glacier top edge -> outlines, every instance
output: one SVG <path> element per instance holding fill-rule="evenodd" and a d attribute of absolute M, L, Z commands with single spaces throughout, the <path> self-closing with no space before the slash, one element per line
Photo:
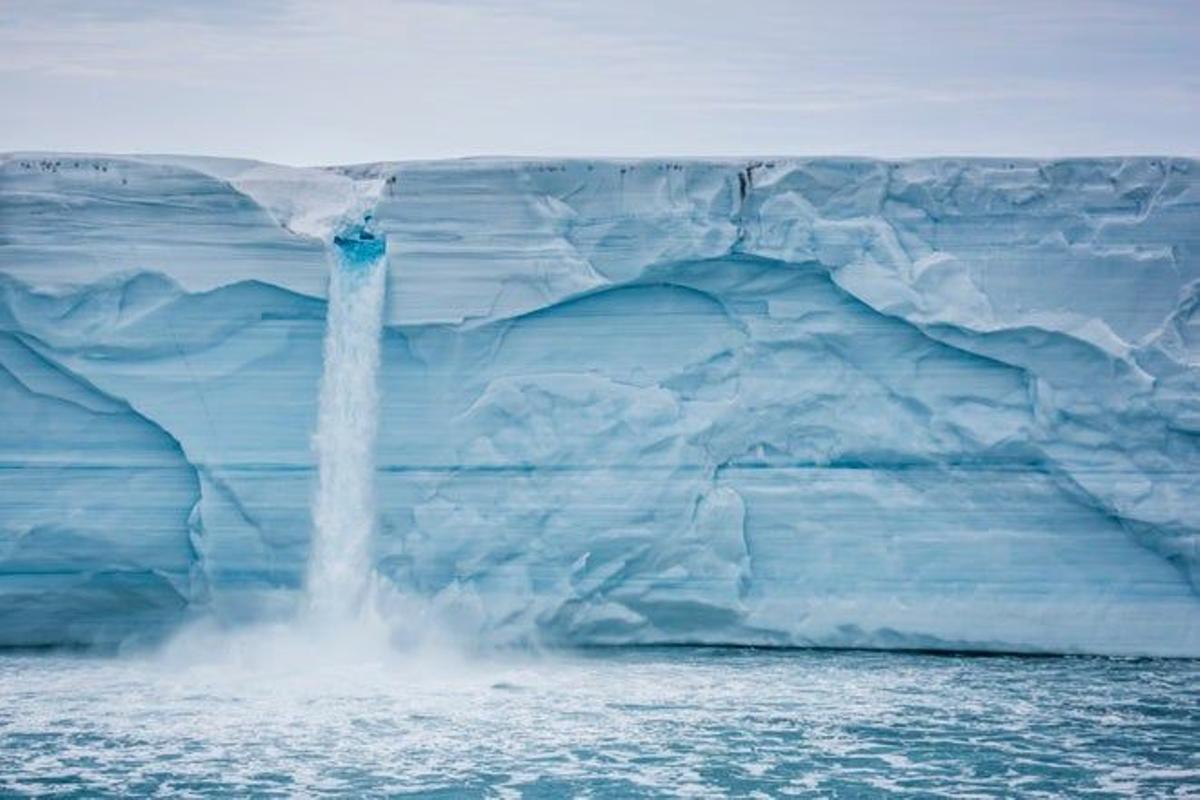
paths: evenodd
<path fill-rule="evenodd" d="M 151 163 L 189 168 L 219 178 L 232 178 L 246 170 L 265 165 L 295 173 L 322 172 L 396 167 L 413 168 L 461 165 L 465 168 L 480 167 L 517 167 L 553 164 L 646 165 L 669 162 L 695 166 L 735 167 L 772 162 L 779 164 L 798 164 L 813 163 L 916 164 L 946 162 L 984 165 L 1017 164 L 1023 166 L 1066 163 L 1097 163 L 1118 164 L 1123 162 L 1154 160 L 1200 163 L 1199 157 L 1170 153 L 1083 153 L 1067 155 L 979 155 L 950 153 L 933 156 L 902 156 L 888 157 L 851 154 L 767 154 L 730 156 L 680 155 L 664 154 L 653 156 L 576 156 L 478 155 L 441 158 L 388 159 L 325 164 L 293 165 L 253 158 L 162 153 L 116 153 L 87 151 L 15 150 L 0 152 L 0 163 L 16 159 L 93 158 Z"/>
<path fill-rule="evenodd" d="M 375 203 L 383 185 L 381 180 L 368 177 L 361 178 L 329 169 L 287 166 L 249 159 L 182 155 L 33 152 L 0 153 L 0 165 L 23 161 L 42 163 L 97 161 L 158 166 L 196 173 L 227 185 L 259 206 L 286 230 L 302 237 L 328 243 L 340 229 L 357 224 Z"/>

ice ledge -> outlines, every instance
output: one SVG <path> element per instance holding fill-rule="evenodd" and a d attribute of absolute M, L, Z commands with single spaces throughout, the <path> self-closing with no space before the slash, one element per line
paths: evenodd
<path fill-rule="evenodd" d="M 251 160 L 194 156 L 152 155 L 113 156 L 104 154 L 27 152 L 0 154 L 0 168 L 28 164 L 47 172 L 84 168 L 107 174 L 111 165 L 142 164 L 177 169 L 182 173 L 191 172 L 219 181 L 251 200 L 283 228 L 299 236 L 328 242 L 339 229 L 360 220 L 375 204 L 383 187 L 383 180 L 369 178 L 355 179 L 341 171 L 319 168 L 302 168 L 271 164 Z"/>

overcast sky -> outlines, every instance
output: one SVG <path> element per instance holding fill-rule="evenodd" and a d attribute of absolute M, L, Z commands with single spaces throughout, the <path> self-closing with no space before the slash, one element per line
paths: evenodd
<path fill-rule="evenodd" d="M 379 0 L 0 0 L 0 149 L 234 154 L 297 165 L 490 154 L 574 156 L 857 154 L 884 156 L 951 154 L 1200 154 L 1200 0 L 875 1 L 699 0 L 452 0 L 448 2 Z"/>

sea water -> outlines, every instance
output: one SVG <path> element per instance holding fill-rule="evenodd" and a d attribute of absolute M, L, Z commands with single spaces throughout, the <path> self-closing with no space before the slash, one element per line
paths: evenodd
<path fill-rule="evenodd" d="M 86 798 L 135 794 L 245 796 L 592 797 L 719 796 L 1176 797 L 1200 795 L 1200 662 L 1087 658 L 964 657 L 891 653 L 698 649 L 636 649 L 519 656 L 389 655 L 387 650 L 347 656 L 247 646 L 201 657 L 187 650 L 140 656 L 107 657 L 37 653 L 0 655 L 0 795 L 55 793 Z"/>

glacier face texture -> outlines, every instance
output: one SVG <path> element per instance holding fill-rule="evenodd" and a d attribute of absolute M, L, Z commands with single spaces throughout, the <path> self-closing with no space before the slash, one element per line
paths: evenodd
<path fill-rule="evenodd" d="M 174 626 L 198 613 L 247 620 L 288 604 L 303 582 L 310 543 L 314 429 L 332 233 L 368 211 L 387 240 L 389 268 L 382 361 L 374 567 L 404 593 L 428 598 L 489 639 L 577 644 L 712 643 L 1200 655 L 1200 164 L 1185 159 L 637 161 L 627 162 L 477 160 L 302 170 L 229 160 L 8 154 L 0 167 L 0 646 L 106 641 Z"/>

